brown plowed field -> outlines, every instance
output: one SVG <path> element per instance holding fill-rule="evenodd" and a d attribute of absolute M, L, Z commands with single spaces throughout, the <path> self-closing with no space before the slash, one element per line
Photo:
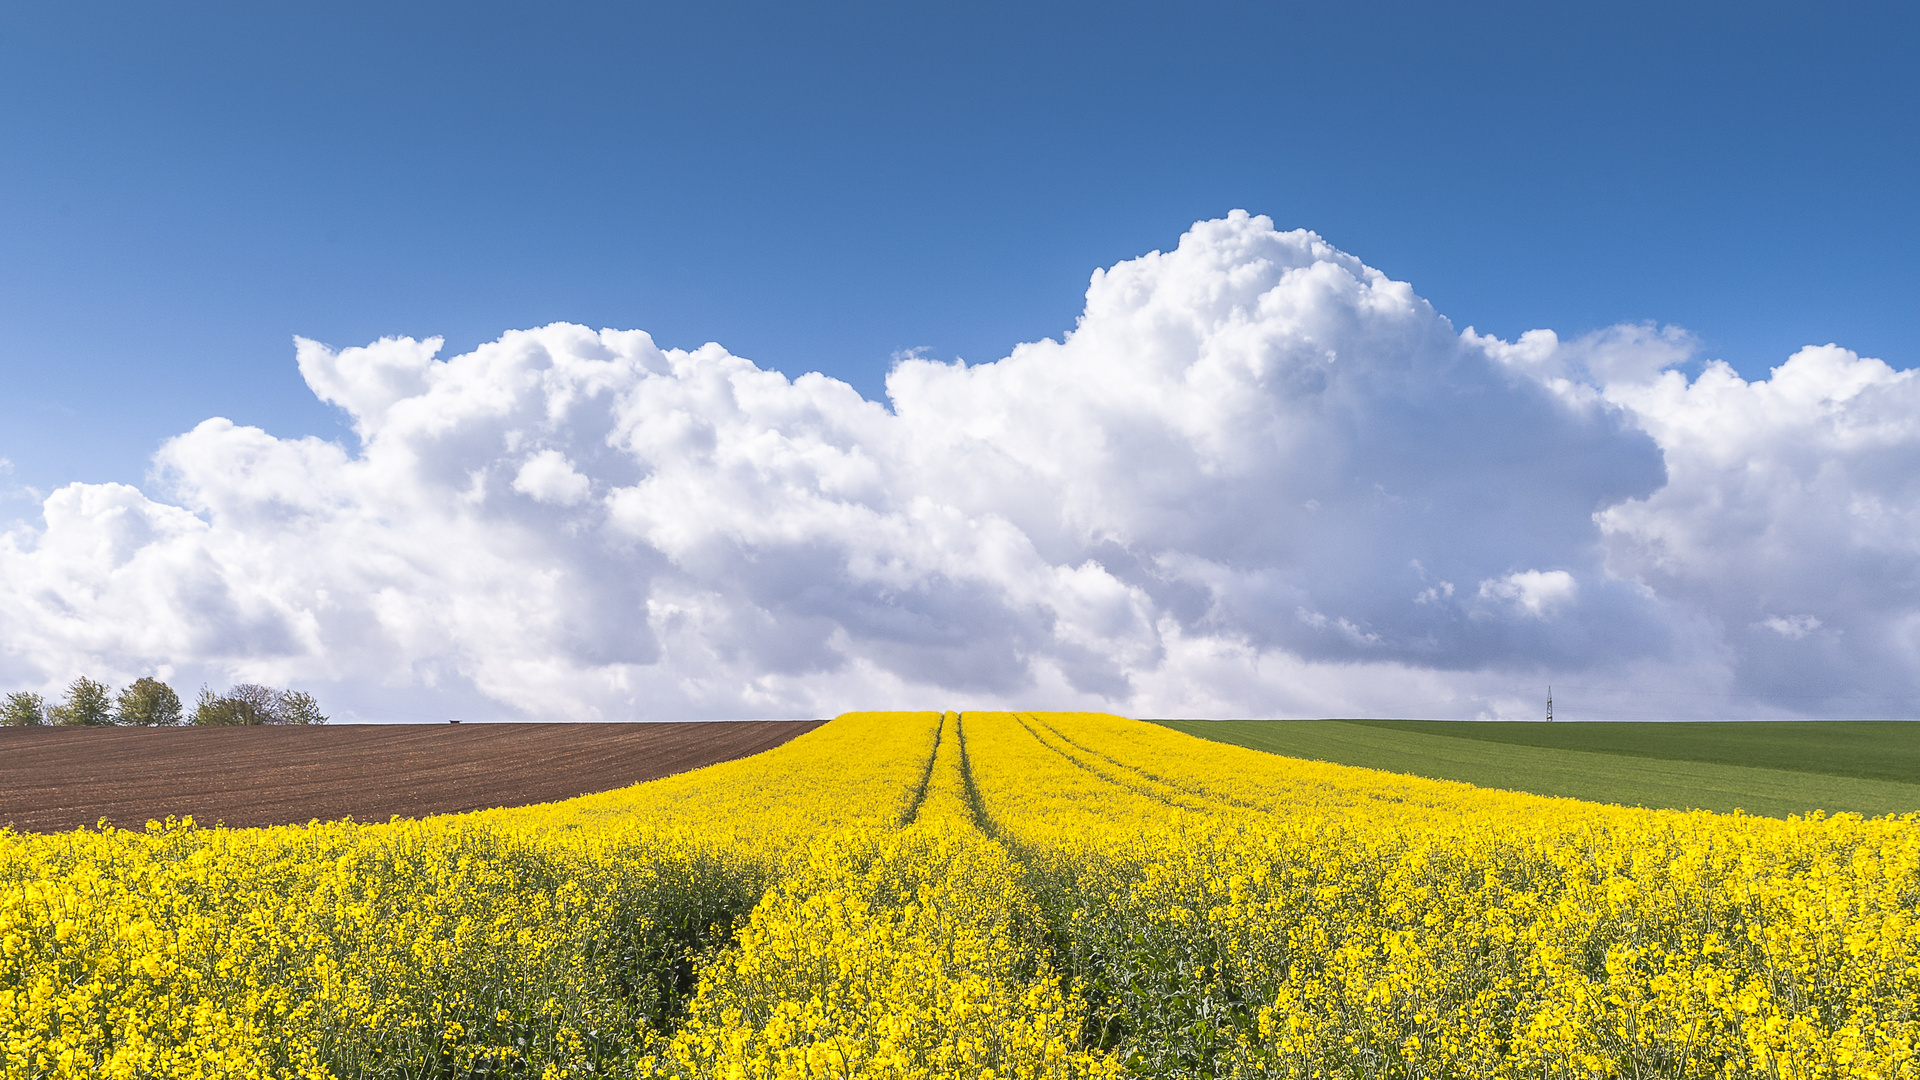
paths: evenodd
<path fill-rule="evenodd" d="M 148 820 L 190 815 L 201 825 L 259 826 L 351 817 L 366 821 L 538 803 L 616 788 L 771 749 L 819 725 L 819 721 L 582 724 L 348 725 L 313 727 L 172 728 L 0 728 L 0 824 L 20 831 L 47 832 L 92 825 L 102 817 L 120 827 L 139 828 Z"/>

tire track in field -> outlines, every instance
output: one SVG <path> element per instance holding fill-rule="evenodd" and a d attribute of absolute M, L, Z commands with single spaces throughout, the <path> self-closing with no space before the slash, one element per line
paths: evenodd
<path fill-rule="evenodd" d="M 1003 842 L 998 829 L 986 811 L 984 801 L 974 777 L 964 729 L 964 713 L 957 713 L 956 718 L 956 735 L 958 739 L 960 764 L 965 796 L 975 827 L 988 837 L 998 842 Z"/>
<path fill-rule="evenodd" d="M 947 714 L 943 712 L 935 726 L 933 743 L 929 750 L 922 774 L 910 803 L 899 821 L 899 827 L 903 828 L 911 824 L 917 817 L 929 791 L 940 747 L 945 731 Z"/>
<path fill-rule="evenodd" d="M 1052 743 L 1029 723 L 1029 719 L 1068 746 L 1074 745 L 1033 714 L 1016 714 L 1014 719 L 1043 747 L 1075 766 L 1105 782 L 1181 810 L 1204 813 L 1215 813 L 1218 808 L 1171 785 L 1152 783 L 1143 779 L 1137 780 L 1101 767 L 1095 763 Z"/>
<path fill-rule="evenodd" d="M 1144 781 L 1170 789 L 1183 795 L 1212 805 L 1207 808 L 1211 812 L 1217 812 L 1221 804 L 1240 810 L 1258 813 L 1271 813 L 1270 809 L 1257 803 L 1212 791 L 1162 776 L 1140 766 L 1119 759 L 1098 749 L 1078 742 L 1034 715 L 1034 722 L 1044 727 L 1059 741 L 1091 758 L 1097 758 L 1114 768 L 1137 775 Z"/>

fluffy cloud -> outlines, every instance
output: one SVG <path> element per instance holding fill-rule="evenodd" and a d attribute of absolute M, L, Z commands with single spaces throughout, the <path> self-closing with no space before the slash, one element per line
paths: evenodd
<path fill-rule="evenodd" d="M 1482 582 L 1479 591 L 1480 596 L 1511 601 L 1522 611 L 1542 619 L 1564 607 L 1577 596 L 1578 583 L 1571 574 L 1563 570 L 1545 572 L 1530 570 Z"/>
<path fill-rule="evenodd" d="M 1598 516 L 1611 572 L 1640 582 L 1713 620 L 1734 682 L 1744 693 L 1792 710 L 1827 715 L 1920 715 L 1920 377 L 1832 345 L 1803 348 L 1762 382 L 1746 382 L 1724 364 L 1712 363 L 1691 383 L 1676 372 L 1606 388 L 1663 446 L 1671 480 L 1657 491 L 1610 507 Z"/>
<path fill-rule="evenodd" d="M 591 479 L 575 471 L 572 463 L 559 451 L 548 449 L 534 454 L 520 467 L 512 486 L 515 491 L 540 501 L 565 506 L 573 506 L 586 499 L 591 490 Z"/>
<path fill-rule="evenodd" d="M 1920 693 L 1917 382 L 1838 348 L 1803 350 L 1765 382 L 1746 384 L 1720 364 L 1691 381 L 1672 368 L 1696 350 L 1687 334 L 1636 325 L 1573 341 L 1539 330 L 1511 343 L 1456 330 L 1416 294 L 1311 235 L 1238 213 L 1194 226 L 1175 247 L 1095 272 L 1075 330 L 974 367 L 907 358 L 889 375 L 885 405 L 817 373 L 791 379 L 713 346 L 660 350 L 646 334 L 554 324 L 442 361 L 440 340 L 393 339 L 339 350 L 300 340 L 297 363 L 313 392 L 350 415 L 358 445 L 281 438 L 215 418 L 166 443 L 155 458 L 159 500 L 124 485 L 70 485 L 45 499 L 43 526 L 16 524 L 0 541 L 0 681 L 51 687 L 77 674 L 282 681 L 327 687 L 371 716 L 395 700 L 444 711 L 575 718 L 813 715 L 854 707 L 1099 706 L 1141 714 L 1527 714 L 1548 677 L 1691 689 L 1708 711 L 1911 713 Z"/>

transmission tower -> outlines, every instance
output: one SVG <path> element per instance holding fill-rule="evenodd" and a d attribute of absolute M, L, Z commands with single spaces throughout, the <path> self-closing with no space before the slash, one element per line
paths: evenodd
<path fill-rule="evenodd" d="M 1551 688 L 1549 685 L 1548 690 L 1546 706 L 1546 722 L 1553 723 L 1553 701 Z"/>

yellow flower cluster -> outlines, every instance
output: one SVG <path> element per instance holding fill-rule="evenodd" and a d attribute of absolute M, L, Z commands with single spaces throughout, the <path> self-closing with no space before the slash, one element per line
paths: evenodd
<path fill-rule="evenodd" d="M 171 822 L 144 830 L 0 838 L 0 1080 L 93 1076 L 637 1076 L 737 1078 L 1472 1077 L 1920 1077 L 1920 817 L 1771 819 L 1607 807 L 1280 758 L 1099 714 L 849 714 L 766 755 L 555 805 L 411 822 L 224 831 Z"/>
<path fill-rule="evenodd" d="M 852 715 L 755 759 L 564 804 L 418 821 L 234 830 L 154 823 L 144 830 L 21 836 L 0 830 L 0 1077 L 218 1077 L 637 1074 L 652 1068 L 652 1042 L 682 1013 L 695 962 L 727 940 L 774 878 L 787 852 L 823 829 L 900 822 L 908 813 L 939 727 L 939 714 Z"/>
<path fill-rule="evenodd" d="M 1850 815 L 1789 820 L 1607 807 L 1278 758 L 1111 717 L 968 714 L 969 756 L 988 820 L 1050 885 L 1037 886 L 1072 953 L 1059 963 L 1085 985 L 1101 1036 L 1142 1073 L 1234 1076 L 1915 1077 L 1920 1065 L 1920 818 L 1864 820 Z"/>
<path fill-rule="evenodd" d="M 647 783 L 551 804 L 478 813 L 473 819 L 551 831 L 592 833 L 624 829 L 643 822 L 648 828 L 691 831 L 770 866 L 817 835 L 856 827 L 900 825 L 911 817 L 941 730 L 941 713 L 846 713 L 828 724 L 771 751 Z"/>
<path fill-rule="evenodd" d="M 187 822 L 151 826 L 144 832 L 84 832 L 6 840 L 0 851 L 0 1012 L 6 1077 L 293 1076 L 375 1075 L 430 1066 L 464 1072 L 557 1061 L 618 1061 L 675 1006 L 668 968 L 696 943 L 676 940 L 691 899 L 705 902 L 718 922 L 753 902 L 754 878 L 697 838 L 662 835 L 565 840 L 441 820 L 365 827 L 345 823 L 270 830 L 195 829 Z"/>
<path fill-rule="evenodd" d="M 755 910 L 738 943 L 706 970 L 689 1021 L 672 1043 L 672 1070 L 690 1076 L 773 1078 L 1051 1078 L 1119 1076 L 1114 1064 L 1075 1048 L 1082 1020 L 1047 963 L 1040 914 L 1021 882 L 1020 869 L 1004 848 L 975 829 L 969 804 L 959 715 L 946 715 L 911 820 L 900 830 L 866 829 L 824 837 L 812 844 Z"/>

